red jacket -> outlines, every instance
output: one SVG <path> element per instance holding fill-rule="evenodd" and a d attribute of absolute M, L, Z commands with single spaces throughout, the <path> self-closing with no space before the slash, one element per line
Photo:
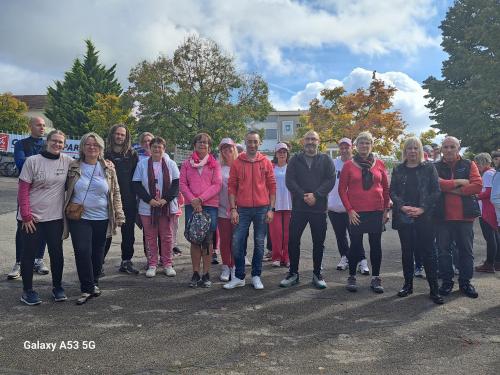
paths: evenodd
<path fill-rule="evenodd" d="M 388 178 L 385 166 L 382 160 L 376 159 L 374 164 L 370 170 L 373 175 L 373 186 L 368 190 L 364 190 L 362 184 L 362 170 L 351 160 L 345 162 L 340 175 L 339 186 L 339 195 L 345 208 L 348 212 L 352 210 L 359 212 L 382 211 L 389 208 L 390 203 Z"/>
<path fill-rule="evenodd" d="M 276 194 L 276 182 L 272 163 L 262 154 L 258 152 L 254 160 L 250 161 L 245 153 L 241 153 L 231 166 L 228 184 L 228 194 L 236 196 L 236 203 L 238 207 L 257 207 L 269 205 L 270 201 L 269 197 Z"/>

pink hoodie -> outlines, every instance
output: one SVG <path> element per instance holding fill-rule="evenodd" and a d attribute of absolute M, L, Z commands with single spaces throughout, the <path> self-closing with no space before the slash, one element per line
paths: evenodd
<path fill-rule="evenodd" d="M 207 165 L 204 166 L 201 175 L 199 173 L 197 168 L 191 166 L 189 158 L 183 162 L 181 168 L 179 185 L 180 183 L 180 190 L 185 199 L 185 204 L 191 204 L 191 201 L 196 198 L 201 198 L 203 206 L 219 207 L 219 193 L 221 189 L 222 183 L 221 169 L 219 163 L 215 163 L 215 167 L 212 168 Z"/>

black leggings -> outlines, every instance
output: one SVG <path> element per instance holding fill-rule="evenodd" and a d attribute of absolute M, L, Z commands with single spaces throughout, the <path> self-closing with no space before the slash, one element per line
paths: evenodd
<path fill-rule="evenodd" d="M 49 253 L 53 287 L 61 287 L 61 283 L 64 264 L 64 260 L 62 243 L 63 225 L 63 219 L 35 223 L 36 229 L 34 233 L 27 233 L 25 229 L 21 229 L 21 233 L 23 248 L 21 256 L 21 274 L 23 282 L 23 288 L 25 291 L 33 289 L 32 281 L 33 279 L 33 265 L 36 255 L 39 250 L 41 241 L 46 241 Z"/>
<path fill-rule="evenodd" d="M 350 249 L 348 253 L 349 270 L 350 276 L 355 276 L 358 262 L 364 258 L 363 239 L 363 234 L 350 234 L 351 242 Z M 382 256 L 381 242 L 381 238 L 382 232 L 378 233 L 368 233 L 369 238 L 370 252 L 370 260 L 372 268 L 372 276 L 379 276 L 381 264 Z"/>

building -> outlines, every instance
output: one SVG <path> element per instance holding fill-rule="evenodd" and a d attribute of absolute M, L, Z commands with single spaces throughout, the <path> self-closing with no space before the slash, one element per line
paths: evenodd
<path fill-rule="evenodd" d="M 260 150 L 265 153 L 270 154 L 274 154 L 274 147 L 278 142 L 294 140 L 297 136 L 297 130 L 300 125 L 300 117 L 308 113 L 306 110 L 298 110 L 294 111 L 274 111 L 270 112 L 264 121 L 253 121 L 247 124 L 249 129 L 264 129 L 264 138 Z M 337 145 L 332 144 L 327 146 L 326 151 L 332 157 L 337 153 L 338 149 Z"/>
<path fill-rule="evenodd" d="M 28 107 L 28 111 L 25 116 L 32 117 L 42 117 L 45 121 L 46 126 L 48 130 L 52 129 L 53 125 L 52 121 L 47 118 L 44 114 L 48 99 L 47 100 L 47 95 L 13 95 L 16 99 L 25 103 Z"/>

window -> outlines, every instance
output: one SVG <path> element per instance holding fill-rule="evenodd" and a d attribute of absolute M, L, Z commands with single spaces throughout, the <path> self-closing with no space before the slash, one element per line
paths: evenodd
<path fill-rule="evenodd" d="M 277 129 L 265 129 L 265 133 L 264 138 L 266 140 L 277 140 L 278 138 L 278 136 Z"/>
<path fill-rule="evenodd" d="M 293 136 L 294 132 L 293 123 L 294 122 L 289 120 L 287 121 L 282 121 L 282 132 L 284 136 Z"/>

